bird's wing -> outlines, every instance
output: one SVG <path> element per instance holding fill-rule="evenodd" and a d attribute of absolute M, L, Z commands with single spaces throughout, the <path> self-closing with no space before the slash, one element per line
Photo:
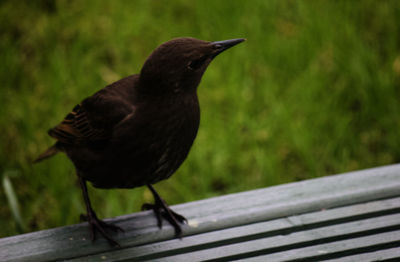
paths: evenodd
<path fill-rule="evenodd" d="M 53 128 L 49 130 L 49 135 L 61 142 L 65 144 L 82 144 L 86 142 L 90 142 L 98 140 L 103 140 L 107 138 L 108 132 L 103 128 L 94 127 L 94 124 L 88 116 L 87 112 L 81 104 L 77 104 L 74 108 L 64 119 L 63 121 Z"/>
<path fill-rule="evenodd" d="M 71 112 L 65 117 L 63 121 L 53 128 L 49 130 L 49 135 L 62 143 L 72 145 L 82 145 L 95 142 L 108 140 L 111 137 L 114 127 L 127 116 L 133 113 L 135 107 L 127 102 L 126 98 L 117 93 L 114 87 L 112 85 L 101 90 L 92 96 L 84 100 L 79 104 L 75 106 Z"/>

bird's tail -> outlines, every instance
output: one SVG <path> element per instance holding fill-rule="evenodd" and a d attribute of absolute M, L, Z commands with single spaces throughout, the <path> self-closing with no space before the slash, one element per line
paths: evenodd
<path fill-rule="evenodd" d="M 33 163 L 37 163 L 41 161 L 50 157 L 51 157 L 59 152 L 61 152 L 60 151 L 57 146 L 57 143 L 56 143 L 45 151 L 45 152 L 40 155 L 39 156 L 36 160 L 33 161 Z"/>

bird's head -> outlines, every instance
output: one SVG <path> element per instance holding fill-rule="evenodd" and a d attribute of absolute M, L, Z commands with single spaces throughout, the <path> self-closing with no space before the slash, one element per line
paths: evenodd
<path fill-rule="evenodd" d="M 221 41 L 211 42 L 190 38 L 177 38 L 164 43 L 154 50 L 152 54 L 147 59 L 144 64 L 140 74 L 140 80 L 142 91 L 146 93 L 157 95 L 161 95 L 169 93 L 195 92 L 196 88 L 200 82 L 201 78 L 207 67 L 210 63 L 217 55 L 235 45 L 244 41 L 246 39 L 236 39 Z"/>

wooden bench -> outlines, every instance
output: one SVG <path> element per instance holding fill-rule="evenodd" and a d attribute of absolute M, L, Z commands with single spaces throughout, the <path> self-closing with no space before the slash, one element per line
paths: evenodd
<path fill-rule="evenodd" d="M 253 261 L 400 261 L 400 165 L 388 166 L 309 180 L 192 202 L 173 206 L 174 210 L 186 216 L 189 220 L 189 224 L 183 227 L 184 239 L 174 239 L 174 229 L 166 223 L 161 231 L 156 225 L 156 220 L 152 212 L 148 211 L 122 216 L 106 220 L 125 228 L 125 232 L 112 235 L 123 247 L 119 249 L 110 247 L 106 241 L 100 237 L 93 243 L 89 239 L 88 225 L 84 223 L 4 238 L 0 239 L 0 261 L 51 261 L 55 260 L 80 261 L 143 261 L 147 260 L 162 261 L 229 261 L 243 259 Z"/>

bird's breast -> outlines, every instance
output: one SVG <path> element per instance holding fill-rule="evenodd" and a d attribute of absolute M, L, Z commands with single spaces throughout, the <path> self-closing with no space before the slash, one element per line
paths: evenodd
<path fill-rule="evenodd" d="M 155 158 L 154 171 L 153 170 L 154 179 L 153 183 L 171 176 L 179 167 L 186 158 L 197 134 L 199 123 L 199 115 L 196 109 L 191 108 L 182 114 L 180 118 L 177 115 L 164 123 L 164 127 L 157 131 L 163 139 L 157 139 L 154 143 L 160 143 L 158 147 L 160 150 L 154 154 Z"/>
<path fill-rule="evenodd" d="M 113 145 L 114 149 L 109 152 L 114 152 L 110 157 L 122 167 L 119 180 L 123 181 L 123 185 L 118 185 L 118 187 L 134 187 L 146 184 L 151 184 L 167 178 L 176 171 L 186 158 L 197 134 L 200 119 L 199 108 L 197 103 L 188 104 L 179 106 L 170 104 L 166 105 L 161 104 L 157 106 L 153 106 L 146 110 L 146 108 L 137 108 L 135 115 L 115 132 Z"/>

